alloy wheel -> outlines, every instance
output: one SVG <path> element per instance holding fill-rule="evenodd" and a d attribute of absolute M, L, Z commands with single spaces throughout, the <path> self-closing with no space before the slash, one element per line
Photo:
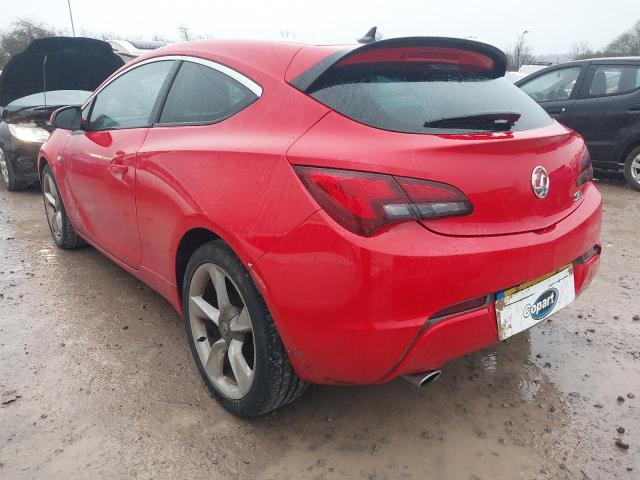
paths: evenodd
<path fill-rule="evenodd" d="M 252 323 L 248 309 L 235 283 L 221 267 L 213 263 L 204 263 L 195 270 L 189 288 L 189 321 L 194 344 L 201 364 L 209 380 L 219 392 L 229 399 L 237 400 L 242 398 L 250 391 L 255 375 L 255 347 Z"/>
<path fill-rule="evenodd" d="M 6 157 L 5 156 L 2 150 L 0 148 L 0 175 L 4 181 L 5 185 L 9 185 L 9 175 Z"/>
<path fill-rule="evenodd" d="M 639 183 L 640 183 L 640 154 L 633 159 L 633 160 L 631 164 L 631 175 L 634 180 Z"/>
<path fill-rule="evenodd" d="M 58 190 L 54 180 L 50 174 L 45 174 L 43 177 L 43 183 L 42 188 L 44 199 L 45 207 L 48 223 L 52 233 L 56 239 L 60 239 L 62 235 L 62 219 L 61 204 Z"/>

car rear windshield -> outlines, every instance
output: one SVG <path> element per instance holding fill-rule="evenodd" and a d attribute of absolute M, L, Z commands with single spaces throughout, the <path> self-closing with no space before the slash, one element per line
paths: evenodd
<path fill-rule="evenodd" d="M 544 110 L 527 95 L 504 78 L 488 78 L 479 74 L 449 71 L 439 66 L 402 62 L 395 64 L 383 63 L 335 67 L 309 92 L 312 97 L 340 113 L 358 122 L 381 129 L 400 132 L 429 134 L 460 133 L 532 129 L 547 126 L 553 121 Z M 502 115 L 506 118 L 503 122 L 495 122 Z"/>

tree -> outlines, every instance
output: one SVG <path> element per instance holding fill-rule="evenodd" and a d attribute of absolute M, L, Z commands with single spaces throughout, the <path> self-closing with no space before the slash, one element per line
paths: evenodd
<path fill-rule="evenodd" d="M 57 32 L 51 27 L 27 18 L 18 18 L 11 23 L 8 29 L 4 31 L 0 31 L 0 69 L 3 69 L 10 57 L 24 50 L 32 41 L 36 39 L 55 36 Z"/>
<path fill-rule="evenodd" d="M 640 20 L 633 27 L 616 38 L 606 47 L 605 52 L 606 56 L 636 56 L 640 55 Z"/>
<path fill-rule="evenodd" d="M 181 25 L 177 27 L 180 37 L 181 41 L 188 41 L 199 40 L 214 39 L 215 37 L 213 33 L 207 32 L 195 35 L 191 33 L 191 28 L 185 25 Z"/>
<path fill-rule="evenodd" d="M 112 32 L 92 32 L 84 28 L 80 30 L 80 37 L 83 37 L 96 39 L 106 41 L 118 39 L 120 38 L 119 35 Z"/>
<path fill-rule="evenodd" d="M 297 35 L 296 35 L 295 31 L 287 29 L 281 29 L 279 32 L 281 37 L 285 40 L 290 40 L 294 39 Z"/>
<path fill-rule="evenodd" d="M 191 40 L 191 36 L 190 29 L 187 25 L 181 25 L 177 27 L 180 37 L 183 41 L 187 41 Z"/>
<path fill-rule="evenodd" d="M 153 41 L 160 42 L 167 44 L 171 43 L 173 41 L 169 39 L 168 38 L 158 34 L 156 34 L 151 37 L 152 42 Z"/>
<path fill-rule="evenodd" d="M 590 58 L 597 56 L 597 54 L 592 48 L 588 41 L 578 41 L 572 45 L 570 54 L 573 60 L 578 60 Z"/>
<path fill-rule="evenodd" d="M 517 38 L 516 42 L 506 53 L 508 61 L 508 69 L 511 71 L 517 71 L 524 65 L 532 62 L 536 60 L 536 58 L 533 54 L 532 47 L 527 42 L 525 36 L 530 32 L 525 29 Z"/>

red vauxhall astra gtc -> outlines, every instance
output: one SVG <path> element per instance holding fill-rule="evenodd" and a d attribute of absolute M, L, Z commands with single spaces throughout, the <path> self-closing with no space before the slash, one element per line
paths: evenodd
<path fill-rule="evenodd" d="M 166 47 L 126 65 L 105 81 L 82 107 L 64 107 L 50 118 L 57 129 L 43 147 L 39 161 L 46 212 L 53 239 L 62 248 L 76 248 L 86 241 L 164 296 L 186 318 L 189 345 L 204 381 L 222 405 L 240 417 L 263 414 L 299 398 L 307 384 L 371 384 L 406 376 L 419 384 L 434 380 L 445 362 L 521 332 L 567 305 L 584 290 L 596 272 L 600 254 L 601 196 L 592 182 L 591 160 L 581 137 L 551 119 L 535 102 L 504 78 L 506 59 L 501 51 L 483 43 L 448 38 L 420 37 L 384 40 L 361 46 L 318 46 L 240 41 L 208 41 Z"/>

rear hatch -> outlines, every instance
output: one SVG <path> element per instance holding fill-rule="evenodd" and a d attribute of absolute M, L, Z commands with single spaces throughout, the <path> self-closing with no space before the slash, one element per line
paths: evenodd
<path fill-rule="evenodd" d="M 503 53 L 491 46 L 466 40 L 422 37 L 375 42 L 363 47 L 337 51 L 290 80 L 291 84 L 334 110 L 302 137 L 287 154 L 293 164 L 375 172 L 434 181 L 454 186 L 465 194 L 474 207 L 469 214 L 421 221 L 427 228 L 445 235 L 502 235 L 548 228 L 572 212 L 581 203 L 576 182 L 585 150 L 583 140 L 579 136 L 554 122 L 535 102 L 504 78 L 506 60 Z M 542 199 L 534 193 L 534 184 L 540 180 L 533 174 L 537 167 L 544 167 L 550 180 L 548 194 Z"/>

